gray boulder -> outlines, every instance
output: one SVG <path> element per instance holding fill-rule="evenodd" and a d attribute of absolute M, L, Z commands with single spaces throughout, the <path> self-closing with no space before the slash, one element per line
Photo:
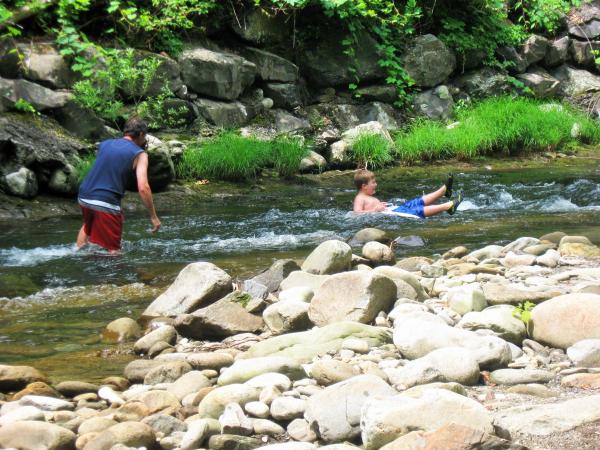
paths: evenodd
<path fill-rule="evenodd" d="M 303 173 L 308 172 L 320 172 L 326 167 L 327 163 L 326 159 L 321 155 L 313 150 L 309 150 L 308 154 L 301 161 L 299 167 L 299 171 Z"/>
<path fill-rule="evenodd" d="M 415 111 L 420 114 L 434 120 L 444 120 L 449 118 L 453 111 L 454 103 L 452 96 L 446 86 L 442 85 L 433 89 L 425 91 L 415 96 L 414 103 Z"/>
<path fill-rule="evenodd" d="M 183 84 L 181 78 L 181 71 L 179 65 L 176 61 L 165 55 L 138 50 L 135 54 L 135 61 L 141 61 L 150 58 L 154 58 L 160 62 L 154 78 L 150 83 L 144 92 L 138 93 L 146 97 L 159 95 L 165 86 L 172 92 L 176 93 L 182 88 Z M 125 92 L 126 95 L 135 95 L 135 92 Z"/>
<path fill-rule="evenodd" d="M 600 76 L 591 73 L 585 70 L 583 70 L 572 68 L 566 65 L 562 65 L 550 72 L 552 76 L 560 81 L 559 95 L 567 97 L 574 97 L 591 92 L 600 91 Z"/>
<path fill-rule="evenodd" d="M 543 61 L 543 65 L 547 68 L 555 67 L 565 63 L 566 59 L 567 60 L 569 48 L 569 39 L 568 35 L 563 37 L 549 42 L 546 54 Z"/>
<path fill-rule="evenodd" d="M 404 67 L 407 72 L 415 81 L 417 86 L 424 87 L 433 87 L 443 82 L 454 70 L 456 66 L 456 58 L 452 51 L 441 41 L 433 35 L 429 34 L 417 37 L 412 45 L 403 56 Z"/>
<path fill-rule="evenodd" d="M 252 280 L 265 286 L 270 293 L 278 290 L 282 281 L 292 272 L 301 269 L 294 260 L 288 259 L 280 259 L 282 260 L 277 260 L 265 271 L 252 278 Z"/>
<path fill-rule="evenodd" d="M 367 323 L 373 320 L 380 311 L 389 311 L 396 298 L 396 285 L 391 279 L 373 272 L 362 272 L 349 272 L 332 275 L 315 293 L 308 312 L 310 320 L 318 326 L 323 326 L 334 322 L 349 321 L 356 321 L 362 323 Z"/>
<path fill-rule="evenodd" d="M 549 44 L 548 39 L 542 36 L 536 34 L 529 36 L 523 45 L 522 52 L 523 56 L 527 62 L 528 66 L 539 62 L 543 60 L 546 55 Z"/>
<path fill-rule="evenodd" d="M 92 141 L 101 141 L 113 137 L 106 129 L 104 122 L 92 111 L 83 107 L 73 100 L 68 100 L 63 107 L 59 108 L 54 111 L 54 116 L 60 125 L 77 137 Z"/>
<path fill-rule="evenodd" d="M 285 83 L 294 83 L 298 78 L 298 66 L 288 60 L 267 51 L 251 47 L 247 47 L 242 50 L 242 55 L 248 60 L 255 64 L 257 69 L 257 76 L 266 81 L 271 81 Z"/>
<path fill-rule="evenodd" d="M 310 397 L 306 404 L 305 417 L 320 438 L 327 443 L 355 439 L 361 432 L 360 424 L 361 410 L 368 398 L 375 396 L 388 397 L 395 394 L 395 390 L 379 377 L 372 375 L 359 375 L 329 386 L 322 391 Z"/>
<path fill-rule="evenodd" d="M 190 314 L 184 314 L 177 316 L 174 326 L 182 336 L 198 339 L 209 338 L 225 337 L 247 332 L 251 333 L 261 331 L 264 324 L 262 318 L 247 312 L 245 308 L 238 304 L 229 300 L 227 297 L 216 302 L 205 308 L 200 309 Z"/>
<path fill-rule="evenodd" d="M 174 165 L 171 157 L 171 153 L 169 149 L 166 145 L 160 145 L 158 146 L 147 150 L 148 158 L 149 162 L 148 167 L 148 174 L 149 182 L 153 192 L 162 190 L 176 178 Z"/>
<path fill-rule="evenodd" d="M 512 87 L 506 74 L 498 70 L 487 67 L 471 72 L 470 72 L 453 79 L 451 85 L 459 89 L 472 98 L 483 98 L 491 96 L 499 96 L 512 92 Z"/>
<path fill-rule="evenodd" d="M 194 104 L 198 107 L 199 114 L 209 122 L 214 125 L 226 128 L 230 128 L 242 126 L 248 121 L 250 117 L 247 110 L 243 104 L 237 101 L 230 102 L 216 101 L 202 98 L 196 100 Z"/>
<path fill-rule="evenodd" d="M 85 450 L 98 450 L 109 449 L 119 444 L 128 447 L 142 447 L 151 448 L 155 443 L 156 439 L 156 435 L 153 429 L 145 423 L 133 421 L 125 421 L 112 426 L 99 434 L 94 438 L 87 442 L 85 446 Z"/>
<path fill-rule="evenodd" d="M 509 70 L 514 73 L 523 73 L 527 69 L 528 65 L 527 61 L 514 47 L 510 46 L 503 46 L 496 49 L 496 53 L 499 60 L 509 64 Z"/>
<path fill-rule="evenodd" d="M 375 101 L 390 104 L 397 100 L 398 96 L 398 92 L 396 87 L 390 85 L 384 84 L 378 84 L 374 85 L 361 87 L 356 90 L 356 94 L 362 99 L 366 101 Z"/>
<path fill-rule="evenodd" d="M 255 64 L 237 55 L 214 51 L 203 48 L 192 48 L 183 51 L 179 57 L 179 62 L 184 83 L 193 91 L 199 94 L 223 100 L 233 100 L 239 97 L 244 90 L 253 83 L 257 69 Z"/>
<path fill-rule="evenodd" d="M 154 345 L 159 342 L 165 342 L 169 344 L 174 344 L 177 337 L 177 333 L 174 327 L 170 325 L 164 325 L 152 331 L 141 338 L 134 344 L 134 351 L 139 354 L 143 353 L 147 354 Z"/>
<path fill-rule="evenodd" d="M 315 291 L 328 279 L 329 279 L 330 275 L 318 275 L 300 270 L 297 270 L 292 272 L 281 282 L 280 287 L 281 291 L 285 290 L 298 287 L 304 287 L 309 288 Z"/>
<path fill-rule="evenodd" d="M 560 81 L 548 74 L 544 69 L 539 68 L 535 68 L 523 74 L 517 75 L 517 79 L 523 82 L 523 84 L 531 90 L 536 98 L 546 98 L 555 96 L 559 89 Z"/>
<path fill-rule="evenodd" d="M 291 110 L 297 107 L 305 104 L 306 93 L 302 86 L 298 84 L 286 83 L 275 83 L 271 82 L 264 84 L 263 88 L 265 96 L 273 100 L 273 106 L 276 108 L 281 108 Z"/>
<path fill-rule="evenodd" d="M 38 191 L 38 183 L 36 175 L 33 171 L 25 167 L 21 167 L 18 171 L 7 174 L 4 178 L 4 185 L 8 193 L 15 196 L 23 198 L 34 198 Z"/>
<path fill-rule="evenodd" d="M 408 298 L 412 300 L 419 300 L 421 301 L 429 298 L 423 287 L 415 275 L 405 270 L 398 267 L 384 266 L 379 266 L 374 269 L 374 272 L 389 278 L 396 284 L 397 291 L 396 298 Z"/>
<path fill-rule="evenodd" d="M 51 173 L 48 183 L 48 190 L 53 193 L 64 196 L 73 196 L 77 194 L 79 187 L 79 182 L 78 175 L 75 169 L 71 164 L 67 164 L 66 166 L 55 170 Z"/>
<path fill-rule="evenodd" d="M 12 80 L 0 78 L 0 90 L 2 93 L 3 103 L 12 106 L 21 99 L 32 105 L 35 110 L 40 112 L 64 107 L 71 98 L 73 94 L 66 92 L 58 92 L 29 81 L 21 79 Z"/>
<path fill-rule="evenodd" d="M 191 312 L 216 300 L 221 298 L 232 290 L 232 281 L 230 276 L 225 272 L 213 264 L 205 262 L 191 263 L 183 269 L 169 288 L 149 305 L 142 315 L 147 317 L 168 316 L 175 316 L 179 314 Z"/>
<path fill-rule="evenodd" d="M 348 55 L 340 40 L 338 30 L 323 30 L 316 45 L 305 45 L 299 57 L 300 63 L 300 68 L 312 85 L 319 87 L 337 86 L 355 82 L 357 77 L 363 82 L 385 78 L 385 72 L 378 62 L 381 56 L 376 42 L 366 30 L 359 30 L 355 40 L 361 44 L 354 46 L 354 55 Z"/>
<path fill-rule="evenodd" d="M 309 303 L 303 301 L 293 300 L 276 302 L 268 307 L 263 311 L 263 319 L 268 328 L 275 334 L 287 333 L 293 331 L 302 331 L 310 328 L 312 324 L 308 316 Z"/>
<path fill-rule="evenodd" d="M 310 122 L 306 119 L 297 117 L 285 111 L 277 108 L 274 112 L 275 127 L 276 127 L 278 133 L 282 134 L 285 133 L 302 132 L 310 130 L 311 128 Z"/>
<path fill-rule="evenodd" d="M 303 271 L 318 275 L 331 274 L 342 272 L 349 269 L 351 265 L 352 251 L 349 245 L 341 241 L 335 240 L 329 240 L 322 243 L 312 251 L 301 266 Z"/>
<path fill-rule="evenodd" d="M 600 9 L 595 3 L 584 3 L 577 9 L 577 13 L 567 18 L 568 22 L 567 23 L 569 34 L 580 39 L 594 39 L 600 36 Z"/>

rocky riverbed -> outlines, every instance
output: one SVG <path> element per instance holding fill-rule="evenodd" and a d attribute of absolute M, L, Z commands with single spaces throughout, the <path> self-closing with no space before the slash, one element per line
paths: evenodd
<path fill-rule="evenodd" d="M 122 376 L 109 377 L 96 384 L 82 380 L 54 383 L 31 366 L 0 366 L 0 447 L 26 449 L 227 449 L 352 449 L 442 448 L 447 449 L 596 449 L 600 438 L 600 284 L 600 249 L 584 237 L 555 232 L 538 238 L 522 237 L 504 246 L 492 245 L 477 249 L 453 248 L 436 258 L 413 257 L 396 260 L 385 234 L 376 229 L 363 229 L 353 238 L 362 250 L 358 256 L 347 243 L 335 240 L 324 241 L 299 265 L 295 260 L 278 260 L 266 271 L 242 282 L 234 282 L 228 273 L 208 261 L 186 265 L 172 284 L 149 305 L 137 322 L 125 316 L 106 325 L 105 337 L 131 343 L 138 358 L 127 365 Z"/>

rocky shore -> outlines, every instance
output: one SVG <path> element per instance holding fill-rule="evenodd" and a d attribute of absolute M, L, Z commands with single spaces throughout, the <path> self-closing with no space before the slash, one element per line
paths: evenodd
<path fill-rule="evenodd" d="M 216 265 L 202 261 L 185 266 L 171 286 L 148 306 L 138 321 L 122 317 L 107 325 L 104 335 L 131 344 L 139 358 L 127 366 L 122 377 L 108 377 L 97 385 L 81 380 L 54 384 L 34 367 L 0 365 L 0 448 L 36 449 L 121 450 L 132 448 L 163 449 L 350 449 L 597 449 L 600 430 L 600 349 L 600 249 L 584 237 L 555 232 L 538 238 L 522 237 L 504 246 L 490 245 L 480 249 L 454 248 L 436 258 L 414 257 L 397 260 L 388 236 L 378 229 L 363 229 L 351 241 L 360 251 L 360 256 L 345 242 L 330 240 L 318 245 L 302 263 L 281 259 L 253 278 L 238 283 Z"/>

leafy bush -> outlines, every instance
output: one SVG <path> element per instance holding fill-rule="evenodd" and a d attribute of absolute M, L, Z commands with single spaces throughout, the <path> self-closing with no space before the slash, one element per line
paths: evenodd
<path fill-rule="evenodd" d="M 232 132 L 226 132 L 205 143 L 188 147 L 177 167 L 178 177 L 189 180 L 204 178 L 210 178 L 236 181 L 254 178 L 266 167 L 270 166 L 275 168 L 281 176 L 289 176 L 297 171 L 301 160 L 307 154 L 307 148 L 297 139 L 286 137 L 280 137 L 272 141 L 262 141 L 255 138 L 242 137 Z"/>
<path fill-rule="evenodd" d="M 382 167 L 392 160 L 391 150 L 392 144 L 381 135 L 373 133 L 360 133 L 352 143 L 350 147 L 349 155 L 352 160 L 356 162 L 359 168 L 367 168 L 374 169 Z"/>
<path fill-rule="evenodd" d="M 571 135 L 572 126 L 577 123 L 580 129 L 577 139 L 581 142 L 590 143 L 600 142 L 600 126 L 592 120 L 565 105 L 557 104 L 543 104 L 538 101 L 520 98 L 501 97 L 486 100 L 470 108 L 462 108 L 456 113 L 457 124 L 449 128 L 440 123 L 431 121 L 418 121 L 409 131 L 399 134 L 396 138 L 396 152 L 401 159 L 411 161 L 426 159 L 456 157 L 464 159 L 495 152 L 516 153 L 522 151 L 535 151 L 556 149 L 576 140 Z"/>
<path fill-rule="evenodd" d="M 79 183 L 81 183 L 87 174 L 88 174 L 96 160 L 96 155 L 93 153 L 88 153 L 78 160 L 74 167 L 75 171 L 77 174 Z"/>

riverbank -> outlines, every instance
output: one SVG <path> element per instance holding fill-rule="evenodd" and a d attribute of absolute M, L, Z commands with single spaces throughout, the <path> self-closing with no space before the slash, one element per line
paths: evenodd
<path fill-rule="evenodd" d="M 95 381 L 71 379 L 56 383 L 32 367 L 0 366 L 0 389 L 7 394 L 0 415 L 0 446 L 29 448 L 51 436 L 70 448 L 95 449 L 98 445 L 159 446 L 164 449 L 229 448 L 313 449 L 344 442 L 342 449 L 406 448 L 418 439 L 445 448 L 492 445 L 503 448 L 593 449 L 599 432 L 600 344 L 600 249 L 583 236 L 569 236 L 556 231 L 537 238 L 524 236 L 503 245 L 452 248 L 438 256 L 397 257 L 380 239 L 382 234 L 370 228 L 356 234 L 354 250 L 344 242 L 330 239 L 303 255 L 302 261 L 278 260 L 265 272 L 240 284 L 213 263 L 199 262 L 186 266 L 169 288 L 136 315 L 152 321 L 144 336 L 138 323 L 127 315 L 106 325 L 104 335 L 124 341 L 138 357 L 123 370 L 123 376 L 112 376 Z M 236 285 L 248 294 L 235 293 Z"/>

